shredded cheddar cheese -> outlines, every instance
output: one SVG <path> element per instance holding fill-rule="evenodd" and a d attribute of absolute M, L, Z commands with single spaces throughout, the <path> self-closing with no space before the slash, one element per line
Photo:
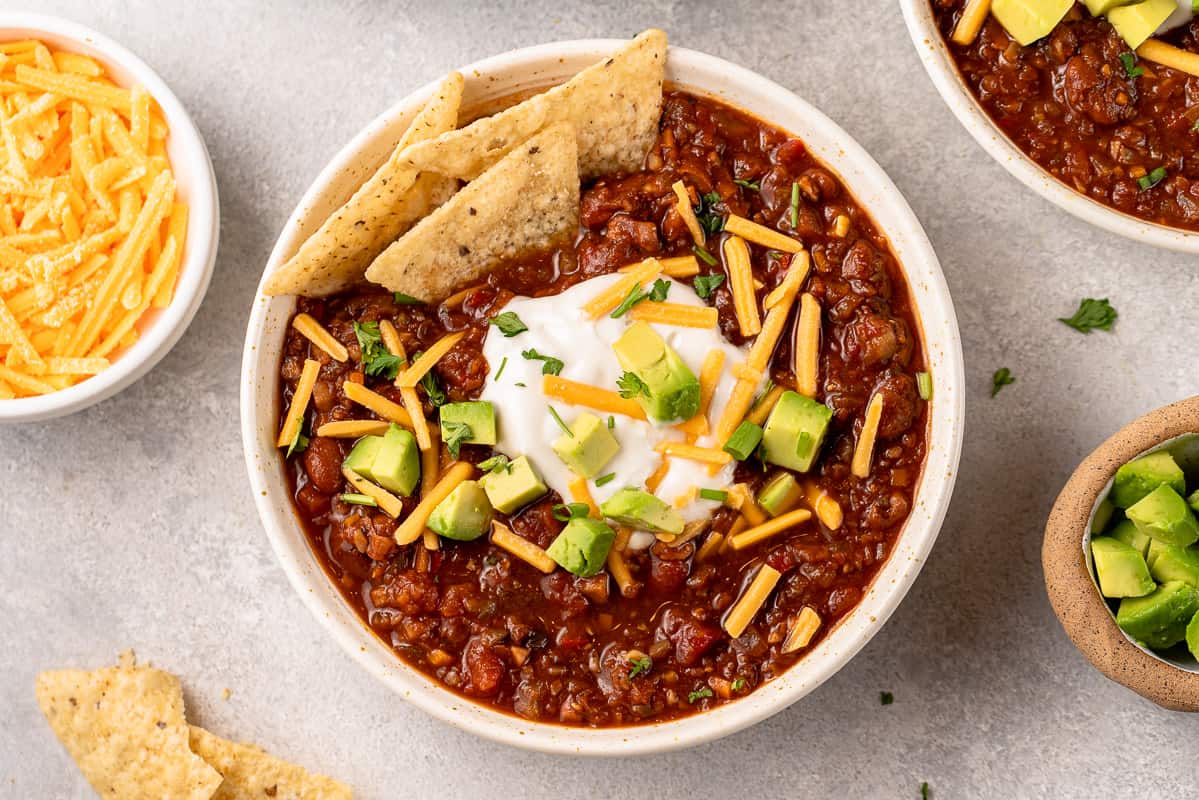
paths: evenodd
<path fill-rule="evenodd" d="M 1149 38 L 1136 49 L 1136 54 L 1142 58 L 1185 73 L 1194 76 L 1199 76 L 1199 54 L 1181 49 L 1154 38 Z"/>
<path fill-rule="evenodd" d="M 657 277 L 662 271 L 661 262 L 652 257 L 638 264 L 630 266 L 620 279 L 598 293 L 581 308 L 588 319 L 596 319 L 611 311 L 622 302 L 633 288 Z"/>
<path fill-rule="evenodd" d="M 676 208 L 691 234 L 696 245 L 703 248 L 706 243 L 705 233 L 695 214 L 690 196 L 683 181 L 678 180 L 671 187 L 676 197 Z"/>
<path fill-rule="evenodd" d="M 870 401 L 854 452 L 851 465 L 851 474 L 863 479 L 869 477 L 875 444 L 884 404 L 883 395 L 876 392 Z"/>
<path fill-rule="evenodd" d="M 348 350 L 334 336 L 315 319 L 306 313 L 299 313 L 292 321 L 292 326 L 303 336 L 336 361 L 345 362 L 348 358 Z"/>
<path fill-rule="evenodd" d="M 734 302 L 734 307 L 742 336 L 748 337 L 756 335 L 761 331 L 762 327 L 753 281 L 752 270 L 748 248 L 741 236 L 731 235 L 724 241 L 723 250 Z"/>
<path fill-rule="evenodd" d="M 819 351 L 821 334 L 821 308 L 819 303 L 811 293 L 804 293 L 800 300 L 800 310 L 794 336 L 794 365 L 797 391 L 802 395 L 812 398 L 816 396 L 818 388 Z"/>
<path fill-rule="evenodd" d="M 767 564 L 762 564 L 750 585 L 732 607 L 723 620 L 723 627 L 730 637 L 736 639 L 742 634 L 765 603 L 781 576 L 779 572 Z"/>
<path fill-rule="evenodd" d="M 695 306 L 664 302 L 643 302 L 633 306 L 628 315 L 628 319 L 682 327 L 701 328 L 715 328 L 718 323 L 718 311 L 715 307 L 705 306 Z"/>
<path fill-rule="evenodd" d="M 512 532 L 509 527 L 498 521 L 493 521 L 490 539 L 493 544 L 537 569 L 546 574 L 552 573 L 556 569 L 557 565 L 542 548 Z"/>
<path fill-rule="evenodd" d="M 542 390 L 547 397 L 557 398 L 569 404 L 585 406 L 602 412 L 619 414 L 643 421 L 647 419 L 644 410 L 635 400 L 621 397 L 617 392 L 577 382 L 554 375 L 544 375 Z"/>
<path fill-rule="evenodd" d="M 311 396 L 313 387 L 319 374 L 320 363 L 308 358 L 304 363 L 284 425 L 276 442 L 276 447 L 288 447 L 297 436 L 301 428 Z M 4 378 L 12 382 L 11 377 L 0 373 L 0 378 Z"/>
<path fill-rule="evenodd" d="M 427 350 L 406 370 L 397 377 L 396 385 L 400 387 L 416 387 L 422 378 L 466 335 L 461 332 L 448 334 L 440 339 Z"/>
<path fill-rule="evenodd" d="M 343 383 L 343 391 L 348 399 L 371 410 L 383 418 L 401 425 L 412 430 L 413 424 L 411 418 L 404 408 L 361 384 L 346 379 Z"/>
<path fill-rule="evenodd" d="M 725 220 L 724 229 L 728 233 L 736 235 L 746 240 L 770 249 L 777 250 L 787 253 L 798 253 L 804 248 L 801 242 L 783 234 L 734 214 L 730 214 Z"/>
<path fill-rule="evenodd" d="M 811 520 L 811 512 L 806 509 L 796 509 L 752 527 L 730 538 L 730 546 L 735 550 L 741 550 L 765 540 L 790 527 Z"/>
<path fill-rule="evenodd" d="M 399 498 L 347 468 L 343 467 L 342 474 L 357 492 L 370 497 L 374 499 L 381 510 L 393 519 L 397 518 L 402 512 L 402 502 Z"/>
<path fill-rule="evenodd" d="M 958 22 L 951 36 L 953 42 L 960 45 L 968 45 L 974 42 L 991 8 L 991 0 L 967 0 Z"/>
<path fill-rule="evenodd" d="M 422 499 L 409 515 L 396 529 L 395 536 L 397 544 L 403 546 L 411 543 L 421 537 L 433 509 L 443 500 L 460 484 L 474 474 L 474 466 L 468 462 L 460 461 L 455 463 L 441 477 L 427 494 L 422 493 Z"/>
<path fill-rule="evenodd" d="M 811 641 L 821 626 L 821 618 L 815 610 L 808 606 L 804 606 L 793 622 L 781 649 L 783 653 L 790 653 L 806 647 Z"/>
<path fill-rule="evenodd" d="M 659 452 L 667 456 L 683 458 L 713 465 L 724 465 L 732 462 L 732 455 L 722 450 L 697 446 L 680 442 L 667 441 L 658 443 L 654 448 Z"/>
<path fill-rule="evenodd" d="M 370 435 L 385 435 L 391 423 L 387 421 L 367 420 L 344 420 L 325 423 L 316 430 L 317 436 L 331 438 L 351 438 L 355 439 Z"/>

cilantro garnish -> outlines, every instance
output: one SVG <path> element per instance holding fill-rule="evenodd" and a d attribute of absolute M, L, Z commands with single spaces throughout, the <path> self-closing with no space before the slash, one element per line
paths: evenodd
<path fill-rule="evenodd" d="M 443 420 L 441 424 L 442 437 L 452 458 L 458 458 L 461 444 L 473 436 L 473 432 L 469 424 L 458 421 L 447 421 Z"/>
<path fill-rule="evenodd" d="M 500 314 L 490 320 L 488 324 L 495 325 L 506 338 L 510 338 L 528 330 L 527 326 L 523 322 L 515 312 L 508 311 Z"/>
<path fill-rule="evenodd" d="M 760 191 L 760 185 L 758 182 L 739 179 L 734 179 L 734 183 L 739 186 L 746 189 L 757 192 Z"/>
<path fill-rule="evenodd" d="M 626 371 L 620 377 L 617 382 L 619 389 L 619 393 L 622 398 L 631 399 L 640 396 L 651 397 L 649 388 L 636 374 Z"/>
<path fill-rule="evenodd" d="M 512 468 L 512 464 L 508 458 L 502 454 L 496 454 L 481 462 L 477 466 L 481 471 L 491 473 L 510 473 Z"/>
<path fill-rule="evenodd" d="M 383 344 L 379 324 L 376 320 L 362 323 L 354 322 L 353 328 L 360 347 L 363 370 L 366 375 L 380 377 L 390 380 L 395 379 L 401 365 L 405 363 L 404 359 L 389 352 Z"/>
<path fill-rule="evenodd" d="M 649 297 L 649 294 L 644 291 L 640 285 L 634 285 L 622 301 L 610 314 L 610 318 L 620 318 L 630 310 L 633 306 Z"/>
<path fill-rule="evenodd" d="M 702 699 L 712 697 L 713 693 L 711 689 L 707 687 L 703 687 L 703 688 L 690 692 L 688 696 L 688 701 L 691 705 Z"/>
<path fill-rule="evenodd" d="M 696 276 L 693 280 L 693 285 L 697 295 L 702 299 L 708 299 L 711 295 L 725 280 L 724 274 L 713 274 L 711 275 L 702 275 Z"/>
<path fill-rule="evenodd" d="M 1016 378 L 1012 374 L 1009 368 L 1003 367 L 995 371 L 992 378 L 992 387 L 991 396 L 995 397 L 1001 389 L 1016 382 Z"/>
<path fill-rule="evenodd" d="M 1118 55 L 1128 78 L 1135 78 L 1144 74 L 1145 70 L 1141 67 L 1136 65 L 1137 60 L 1136 55 L 1132 52 L 1125 52 Z"/>
<path fill-rule="evenodd" d="M 571 519 L 587 517 L 590 512 L 590 508 L 587 503 L 555 504 L 551 510 L 555 519 L 564 522 L 569 522 Z"/>
<path fill-rule="evenodd" d="M 595 485 L 600 488 L 615 479 L 616 473 L 612 472 L 599 477 L 595 479 Z"/>
<path fill-rule="evenodd" d="M 1088 334 L 1094 329 L 1110 331 L 1118 316 L 1117 312 L 1110 304 L 1106 298 L 1102 299 L 1085 298 L 1080 303 L 1078 310 L 1070 318 L 1059 318 L 1059 321 L 1084 334 Z"/>
<path fill-rule="evenodd" d="M 393 295 L 395 303 L 401 305 L 424 305 L 423 301 L 410 295 L 400 292 L 395 292 Z"/>
<path fill-rule="evenodd" d="M 565 434 L 571 438 L 575 438 L 573 433 L 569 427 L 565 423 L 554 407 L 547 405 L 547 409 L 555 421 Z"/>
<path fill-rule="evenodd" d="M 309 438 L 305 436 L 300 428 L 297 428 L 296 434 L 293 438 L 286 453 L 286 458 L 290 458 L 294 455 L 298 455 L 306 450 L 309 444 Z"/>
<path fill-rule="evenodd" d="M 669 292 L 671 286 L 670 282 L 659 279 L 654 281 L 649 294 L 649 299 L 654 302 L 661 302 L 665 301 Z"/>
<path fill-rule="evenodd" d="M 1138 179 L 1138 185 L 1141 190 L 1147 190 L 1156 186 L 1164 180 L 1167 176 L 1167 170 L 1160 166 Z"/>
<path fill-rule="evenodd" d="M 447 398 L 438 381 L 434 373 L 430 369 L 421 379 L 419 384 L 425 391 L 431 403 L 435 407 L 439 407 L 443 405 L 447 402 Z M 423 353 L 421 350 L 413 355 L 413 361 L 418 360 Z"/>
<path fill-rule="evenodd" d="M 559 375 L 564 367 L 564 362 L 557 358 L 539 353 L 536 349 L 531 348 L 521 352 L 522 357 L 528 360 L 539 360 L 543 362 L 542 375 Z"/>
<path fill-rule="evenodd" d="M 723 229 L 724 221 L 723 217 L 712 208 L 723 200 L 717 192 L 710 192 L 700 196 L 700 205 L 694 209 L 697 220 L 704 231 L 709 234 L 719 233 Z"/>
<path fill-rule="evenodd" d="M 628 658 L 629 662 L 632 666 L 628 674 L 630 680 L 650 672 L 653 665 L 651 658 L 647 655 L 634 658 Z"/>
<path fill-rule="evenodd" d="M 894 703 L 893 693 L 884 691 L 880 693 L 880 703 L 885 706 Z"/>
<path fill-rule="evenodd" d="M 701 260 L 710 266 L 714 266 L 718 263 L 715 257 L 704 248 L 697 245 L 692 247 L 693 253 Z"/>
<path fill-rule="evenodd" d="M 930 796 L 930 788 L 928 782 L 922 782 L 921 787 L 921 796 L 922 800 L 929 800 Z"/>

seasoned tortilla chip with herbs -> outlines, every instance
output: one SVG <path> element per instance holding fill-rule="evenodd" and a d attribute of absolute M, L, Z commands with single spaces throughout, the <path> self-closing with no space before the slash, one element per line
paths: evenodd
<path fill-rule="evenodd" d="M 450 74 L 433 94 L 402 136 L 388 160 L 336 211 L 303 243 L 298 252 L 270 276 L 264 290 L 267 295 L 294 294 L 308 296 L 326 296 L 360 283 L 370 262 L 417 221 L 449 198 L 457 188 L 457 181 L 436 173 L 422 173 L 402 159 L 402 152 L 412 145 L 455 129 L 463 88 L 463 77 L 456 72 Z"/>
<path fill-rule="evenodd" d="M 219 771 L 224 779 L 212 800 L 260 800 L 265 797 L 281 800 L 351 800 L 352 792 L 349 787 L 323 775 L 309 773 L 301 767 L 273 757 L 254 745 L 231 742 L 216 736 L 203 729 L 192 726 L 190 743 L 192 750 Z"/>
<path fill-rule="evenodd" d="M 53 731 L 75 761 L 85 778 L 102 798 L 125 800 L 161 800 L 166 797 L 188 800 L 206 800 L 213 797 L 222 781 L 221 774 L 190 749 L 181 685 L 175 676 L 155 669 L 130 664 L 91 671 L 67 670 L 40 673 L 36 681 L 36 698 Z"/>
<path fill-rule="evenodd" d="M 661 105 L 667 41 L 665 32 L 650 28 L 611 57 L 580 72 L 569 81 L 496 114 L 412 146 L 405 154 L 405 160 L 416 168 L 458 178 L 473 179 L 526 139 L 556 123 L 570 122 L 577 136 L 580 177 L 585 180 L 603 175 L 632 172 L 640 169 L 657 133 Z"/>
<path fill-rule="evenodd" d="M 575 135 L 569 123 L 557 124 L 531 138 L 469 184 L 382 253 L 365 273 L 370 281 L 426 302 L 438 302 L 455 289 L 478 280 L 496 263 L 530 251 L 541 250 L 577 234 L 580 189 Z"/>

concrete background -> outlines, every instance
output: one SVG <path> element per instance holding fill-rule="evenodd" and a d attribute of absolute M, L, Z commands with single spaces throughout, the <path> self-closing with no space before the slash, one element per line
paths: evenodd
<path fill-rule="evenodd" d="M 36 709 L 31 682 L 42 668 L 107 665 L 125 647 L 184 677 L 190 718 L 228 737 L 246 740 L 350 782 L 360 797 L 918 797 L 922 780 L 936 797 L 1170 797 L 1195 788 L 1196 720 L 1160 710 L 1092 671 L 1059 629 L 1044 595 L 1038 554 L 1044 517 L 1071 468 L 1102 439 L 1135 416 L 1195 391 L 1194 342 L 1199 341 L 1199 277 L 1194 258 L 1157 251 L 1088 227 L 1031 194 L 988 158 L 944 107 L 918 62 L 895 4 L 871 3 L 560 2 L 542 3 L 293 3 L 27 0 L 3 5 L 61 14 L 108 33 L 147 59 L 190 108 L 209 145 L 222 191 L 222 244 L 211 291 L 185 338 L 153 372 L 121 396 L 76 416 L 46 424 L 0 428 L 0 797 L 65 798 L 91 796 Z M 543 756 L 491 744 L 435 722 L 388 692 L 349 660 L 306 612 L 276 565 L 247 491 L 236 418 L 240 355 L 250 300 L 272 242 L 302 192 L 340 145 L 395 98 L 456 66 L 507 49 L 558 39 L 630 35 L 650 25 L 666 28 L 674 42 L 742 63 L 814 102 L 866 146 L 903 190 L 934 241 L 956 301 L 967 359 L 969 424 L 957 492 L 938 546 L 903 606 L 858 658 L 807 699 L 755 728 L 690 752 L 612 763 Z M 1081 336 L 1058 323 L 1084 296 L 1110 297 L 1121 314 L 1116 332 Z M 1019 381 L 991 400 L 990 375 L 999 366 L 1009 366 Z M 894 692 L 894 705 L 880 707 L 879 691 Z"/>

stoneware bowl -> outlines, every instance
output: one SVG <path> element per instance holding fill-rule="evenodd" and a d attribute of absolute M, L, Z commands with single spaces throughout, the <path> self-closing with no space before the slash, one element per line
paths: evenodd
<path fill-rule="evenodd" d="M 820 685 L 847 662 L 886 621 L 914 581 L 936 537 L 950 498 L 963 435 L 963 371 L 960 338 L 948 291 L 934 252 L 909 206 L 882 170 L 849 136 L 817 110 L 778 85 L 733 64 L 689 50 L 670 49 L 666 76 L 676 85 L 732 103 L 800 136 L 816 155 L 839 174 L 888 236 L 907 274 L 923 328 L 934 385 L 929 454 L 913 508 L 897 546 L 857 608 L 796 666 L 742 700 L 681 720 L 631 728 L 588 730 L 534 722 L 497 712 L 457 696 L 406 665 L 358 619 L 316 561 L 293 510 L 281 458 L 273 443 L 277 434 L 280 352 L 295 298 L 258 296 L 254 301 L 244 351 L 241 400 L 243 446 L 255 499 L 269 538 L 286 573 L 308 607 L 347 653 L 397 694 L 444 721 L 493 740 L 553 753 L 618 756 L 683 748 L 740 730 L 784 709 Z M 435 85 L 431 84 L 402 99 L 355 137 L 318 176 L 283 230 L 266 267 L 267 274 L 289 257 L 308 234 L 380 164 Z M 624 44 L 610 39 L 549 44 L 511 52 L 467 66 L 466 107 L 478 107 L 518 92 L 555 85 Z"/>
<path fill-rule="evenodd" d="M 188 231 L 174 295 L 167 309 L 149 311 L 138 325 L 140 337 L 134 345 L 119 354 L 108 369 L 71 387 L 41 396 L 0 401 L 0 423 L 45 420 L 79 411 L 112 396 L 137 381 L 157 363 L 181 337 L 197 311 L 209 285 L 217 252 L 219 215 L 217 185 L 205 143 L 182 104 L 162 80 L 145 62 L 111 39 L 75 23 L 48 16 L 0 11 L 0 41 L 39 38 L 51 46 L 84 54 L 102 62 L 115 82 L 125 86 L 140 84 L 146 87 L 161 109 L 170 130 L 166 149 L 177 184 L 177 198 L 189 205 Z"/>
<path fill-rule="evenodd" d="M 1033 191 L 1076 217 L 1113 233 L 1158 247 L 1189 253 L 1199 253 L 1199 233 L 1155 224 L 1121 212 L 1081 194 L 1060 181 L 1023 153 L 991 119 L 964 81 L 936 24 L 930 0 L 899 0 L 907 27 L 922 62 L 942 98 L 960 122 L 990 156 Z"/>
<path fill-rule="evenodd" d="M 1106 676 L 1167 709 L 1199 712 L 1199 665 L 1192 659 L 1169 659 L 1141 647 L 1123 633 L 1094 581 L 1089 550 L 1091 524 L 1095 511 L 1110 490 L 1116 470 L 1125 463 L 1147 453 L 1167 448 L 1189 474 L 1199 465 L 1199 396 L 1157 410 L 1126 426 L 1106 441 L 1081 463 L 1060 493 L 1046 525 L 1042 556 L 1046 587 L 1052 606 L 1068 636 L 1088 660 Z"/>

